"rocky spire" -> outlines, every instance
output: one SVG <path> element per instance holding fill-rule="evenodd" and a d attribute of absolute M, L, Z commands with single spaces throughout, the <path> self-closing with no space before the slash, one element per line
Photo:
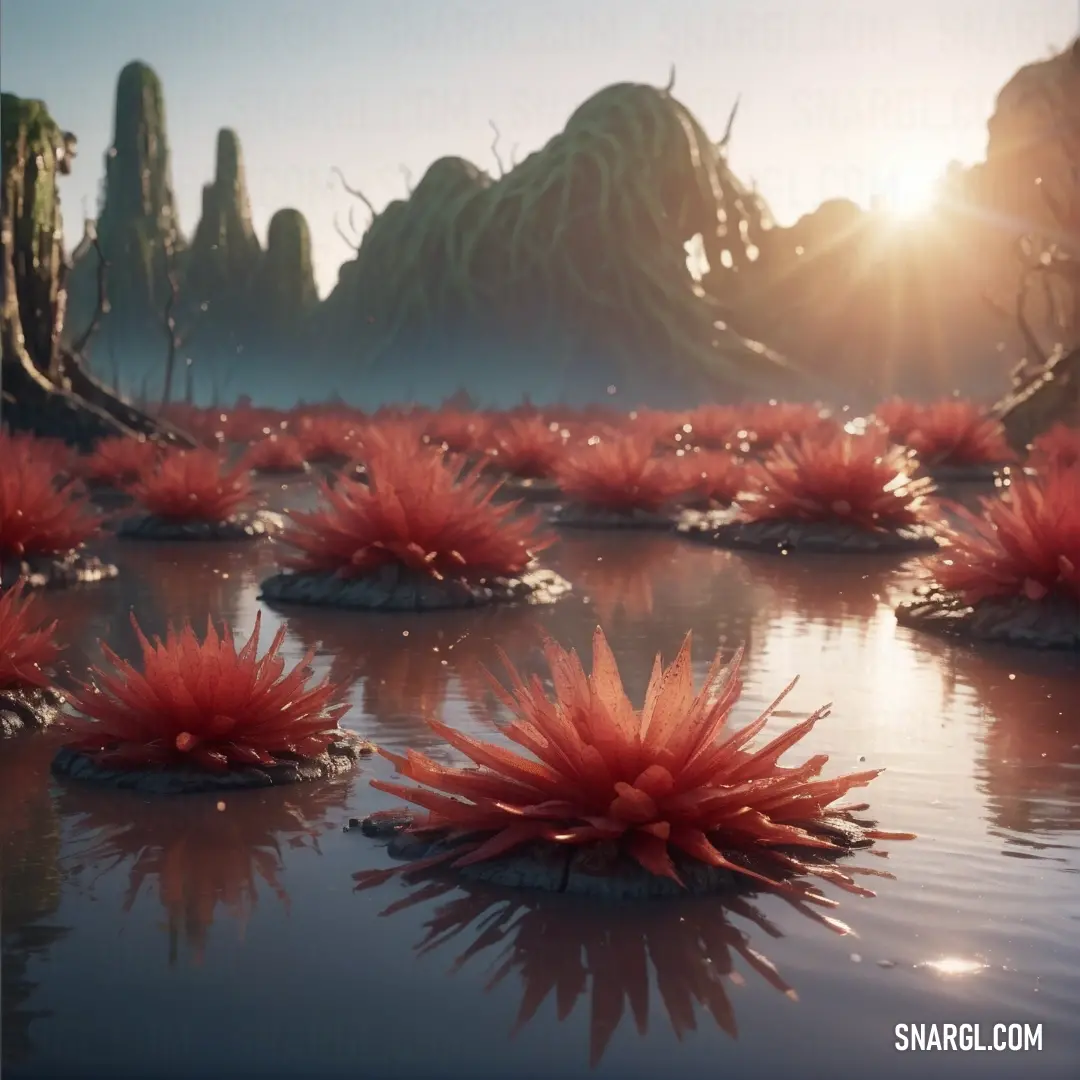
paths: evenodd
<path fill-rule="evenodd" d="M 263 311 L 276 331 L 285 333 L 299 329 L 305 316 L 318 302 L 312 264 L 310 230 L 304 217 L 298 210 L 288 208 L 276 211 L 269 224 L 267 250 L 255 280 L 254 291 L 255 310 Z"/>

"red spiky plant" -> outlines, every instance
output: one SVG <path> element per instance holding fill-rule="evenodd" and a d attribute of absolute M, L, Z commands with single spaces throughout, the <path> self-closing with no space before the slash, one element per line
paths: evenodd
<path fill-rule="evenodd" d="M 349 705 L 336 703 L 337 689 L 327 681 L 309 687 L 313 649 L 287 674 L 280 652 L 287 629 L 282 625 L 263 657 L 258 657 L 261 616 L 257 614 L 252 635 L 239 651 L 227 623 L 220 635 L 209 620 L 205 637 L 201 642 L 188 622 L 178 633 L 170 626 L 165 638 L 148 641 L 133 614 L 131 620 L 141 648 L 143 668 L 141 672 L 102 643 L 102 651 L 112 671 L 93 669 L 91 682 L 80 684 L 69 697 L 73 709 L 87 719 L 76 727 L 76 747 L 106 765 L 123 767 L 188 766 L 216 772 L 253 765 L 273 765 L 283 759 L 308 758 L 321 754 L 338 733 L 338 721 Z"/>
<path fill-rule="evenodd" d="M 917 452 L 924 465 L 931 467 L 939 465 L 956 466 L 1005 463 L 1014 460 L 1015 455 L 1008 443 L 1003 426 L 974 402 L 956 399 L 947 399 L 918 408 L 904 441 Z"/>
<path fill-rule="evenodd" d="M 290 512 L 292 526 L 282 538 L 299 553 L 285 562 L 295 570 L 331 573 L 343 578 L 368 575 L 391 563 L 438 580 L 447 578 L 474 581 L 490 577 L 513 576 L 524 571 L 537 553 L 550 546 L 555 538 L 539 532 L 539 516 L 517 514 L 518 503 L 493 504 L 496 485 L 482 479 L 480 465 L 464 471 L 438 454 L 420 450 L 405 454 L 375 448 L 367 454 L 368 485 L 343 477 L 332 489 L 322 485 L 323 506 L 311 512 Z"/>
<path fill-rule="evenodd" d="M 302 471 L 306 463 L 303 446 L 299 438 L 284 432 L 274 432 L 260 439 L 251 446 L 244 457 L 244 466 L 255 471 L 273 473 Z"/>
<path fill-rule="evenodd" d="M 454 408 L 443 408 L 429 415 L 425 427 L 425 436 L 431 443 L 444 446 L 452 453 L 463 453 L 467 454 L 482 453 L 489 441 L 493 420 L 491 415 L 474 411 L 466 411 Z"/>
<path fill-rule="evenodd" d="M 160 446 L 142 437 L 112 436 L 99 440 L 91 453 L 83 456 L 77 463 L 77 472 L 85 481 L 120 488 L 131 484 L 153 468 L 160 454 Z"/>
<path fill-rule="evenodd" d="M 209 448 L 168 450 L 162 457 L 156 469 L 144 475 L 127 489 L 149 513 L 164 520 L 179 522 L 223 522 L 252 502 L 253 495 L 250 477 L 245 463 L 230 467 L 216 450 Z"/>
<path fill-rule="evenodd" d="M 685 476 L 689 498 L 694 501 L 729 506 L 744 488 L 746 482 L 747 466 L 728 452 L 702 450 L 688 452 L 675 458 L 672 466 Z"/>
<path fill-rule="evenodd" d="M 895 395 L 876 406 L 872 415 L 877 425 L 883 428 L 894 442 L 902 444 L 906 443 L 909 434 L 915 425 L 920 408 L 917 403 Z"/>
<path fill-rule="evenodd" d="M 82 488 L 73 482 L 56 483 L 54 466 L 47 457 L 37 457 L 32 441 L 0 435 L 0 458 L 3 462 L 0 472 L 0 559 L 65 555 L 77 549 L 98 532 L 102 518 L 91 511 Z"/>
<path fill-rule="evenodd" d="M 50 467 L 55 477 L 66 477 L 70 475 L 77 455 L 72 447 L 59 439 L 37 436 L 23 432 L 12 432 L 0 431 L 0 455 L 8 448 L 19 448 L 19 452 Z"/>
<path fill-rule="evenodd" d="M 61 649 L 55 641 L 56 620 L 44 626 L 43 621 L 34 617 L 35 598 L 25 593 L 24 584 L 21 580 L 13 587 L 0 595 L 0 690 L 26 688 L 46 688 L 51 685 L 46 670 L 54 663 Z"/>
<path fill-rule="evenodd" d="M 1056 593 L 1068 596 L 1080 603 L 1080 469 L 1057 466 L 1033 477 L 1019 476 L 998 496 L 981 499 L 981 517 L 962 507 L 954 508 L 962 523 L 944 533 L 949 548 L 927 564 L 936 582 L 946 591 L 959 595 L 965 603 L 974 604 L 984 599 L 1025 596 L 1035 601 Z"/>
<path fill-rule="evenodd" d="M 1080 428 L 1069 427 L 1063 424 L 1057 424 L 1044 433 L 1035 438 L 1029 448 L 1028 464 L 1038 471 L 1048 471 L 1058 468 L 1069 468 L 1080 466 Z"/>
<path fill-rule="evenodd" d="M 313 464 L 334 463 L 356 459 L 359 449 L 360 423 L 351 417 L 326 414 L 322 415 L 305 415 L 297 421 L 295 433 L 302 444 L 304 459 Z"/>
<path fill-rule="evenodd" d="M 687 491 L 689 482 L 685 473 L 670 457 L 655 457 L 652 436 L 641 438 L 615 435 L 569 451 L 560 461 L 555 472 L 555 479 L 562 493 L 569 501 L 587 507 L 620 512 L 644 511 L 657 512 L 678 501 Z"/>
<path fill-rule="evenodd" d="M 728 717 L 741 692 L 741 650 L 726 667 L 717 656 L 698 695 L 694 694 L 689 633 L 674 663 L 665 670 L 657 656 L 641 712 L 635 711 L 624 691 L 616 662 L 599 627 L 593 639 L 593 670 L 586 676 L 578 656 L 549 641 L 545 649 L 554 682 L 554 699 L 548 697 L 539 678 L 527 685 L 506 658 L 513 694 L 499 688 L 503 702 L 517 717 L 502 733 L 528 752 L 528 756 L 476 739 L 434 719 L 427 721 L 434 732 L 476 764 L 476 768 L 452 768 L 412 750 L 403 755 L 378 750 L 403 777 L 423 787 L 373 779 L 372 786 L 422 807 L 428 812 L 410 826 L 415 831 L 438 831 L 462 838 L 445 857 L 462 866 L 494 858 L 531 842 L 573 845 L 614 843 L 651 873 L 681 882 L 672 852 L 788 890 L 790 872 L 816 874 L 859 891 L 837 868 L 810 864 L 778 849 L 836 850 L 836 843 L 822 835 L 816 824 L 848 790 L 868 784 L 881 770 L 871 770 L 826 780 L 816 779 L 829 758 L 821 754 L 792 769 L 778 766 L 779 759 L 829 712 L 826 706 L 755 752 L 745 750 L 794 685 L 793 681 L 757 720 L 732 734 Z M 909 835 L 867 832 L 869 839 Z M 735 853 L 757 856 L 753 866 Z"/>
<path fill-rule="evenodd" d="M 494 467 L 510 475 L 524 479 L 547 479 L 553 476 L 556 468 L 565 451 L 566 439 L 561 429 L 538 417 L 509 418 L 493 431 L 489 451 Z"/>
<path fill-rule="evenodd" d="M 840 520 L 870 531 L 888 531 L 925 522 L 926 500 L 934 485 L 928 478 L 913 478 L 917 463 L 909 451 L 891 444 L 883 432 L 874 429 L 858 436 L 843 432 L 830 436 L 810 436 L 781 442 L 763 461 L 748 468 L 740 503 L 744 518 L 750 521 L 785 519 L 816 522 Z"/>
<path fill-rule="evenodd" d="M 751 406 L 741 417 L 735 436 L 738 441 L 748 443 L 756 451 L 768 450 L 785 438 L 816 434 L 829 426 L 830 422 L 820 406 L 806 403 L 773 402 Z"/>
<path fill-rule="evenodd" d="M 723 449 L 731 445 L 735 437 L 735 433 L 741 426 L 738 412 L 733 406 L 710 404 L 700 406 L 690 412 L 685 420 L 691 429 L 688 435 L 688 440 L 691 445 L 707 449 Z"/>

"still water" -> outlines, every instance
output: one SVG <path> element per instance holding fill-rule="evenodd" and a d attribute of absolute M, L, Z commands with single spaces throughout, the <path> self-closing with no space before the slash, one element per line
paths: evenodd
<path fill-rule="evenodd" d="M 542 633 L 585 650 L 597 621 L 605 627 L 632 697 L 639 702 L 656 651 L 671 659 L 687 630 L 694 630 L 699 678 L 717 645 L 748 644 L 747 688 L 734 719 L 745 723 L 796 673 L 803 678 L 775 725 L 785 726 L 830 699 L 835 709 L 794 754 L 830 753 L 829 774 L 884 766 L 866 794 L 883 828 L 918 832 L 919 840 L 886 844 L 892 880 L 874 878 L 875 899 L 834 892 L 852 935 L 839 935 L 774 894 L 617 907 L 454 884 L 438 877 L 353 891 L 354 872 L 392 865 L 381 846 L 344 824 L 394 801 L 366 784 L 392 770 L 376 758 L 346 782 L 232 796 L 160 800 L 58 784 L 47 773 L 58 735 L 34 736 L 0 747 L 0 836 L 2 847 L 4 1076 L 17 1077 L 384 1077 L 407 1078 L 816 1076 L 1066 1078 L 1080 1060 L 1080 666 L 1075 659 L 956 647 L 896 627 L 889 603 L 912 579 L 902 563 L 828 558 L 786 559 L 726 553 L 653 534 L 565 533 L 547 561 L 576 583 L 576 596 L 552 608 L 414 617 L 301 612 L 289 619 L 288 658 L 316 647 L 318 670 L 348 685 L 352 706 L 343 723 L 395 751 L 410 746 L 443 756 L 421 719 L 428 713 L 490 739 L 504 713 L 477 668 L 497 664 L 496 644 L 526 670 L 540 670 Z M 171 620 L 225 618 L 246 635 L 259 608 L 258 581 L 275 566 L 275 546 L 147 545 L 114 545 L 121 581 L 46 597 L 45 606 L 61 620 L 69 669 L 78 676 L 100 659 L 100 638 L 126 657 L 137 655 L 129 611 L 152 633 Z M 995 1023 L 1041 1025 L 1041 1052 L 898 1052 L 896 1024 L 980 1023 L 986 1042 Z M 280 616 L 263 613 L 271 634 Z"/>

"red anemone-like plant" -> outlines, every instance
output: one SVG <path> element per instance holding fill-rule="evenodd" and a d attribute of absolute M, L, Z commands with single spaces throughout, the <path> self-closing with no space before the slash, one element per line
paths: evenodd
<path fill-rule="evenodd" d="M 244 456 L 244 467 L 261 472 L 293 472 L 302 470 L 305 465 L 304 447 L 298 437 L 282 432 L 269 435 L 254 443 Z"/>
<path fill-rule="evenodd" d="M 949 547 L 929 563 L 934 578 L 942 588 L 961 597 L 965 603 L 974 604 L 986 598 L 1025 596 L 1034 601 L 1055 593 L 1069 595 L 1080 604 L 1080 469 L 1059 467 L 1033 477 L 1019 477 L 999 496 L 982 499 L 982 517 L 957 506 L 962 524 L 945 532 Z"/>
<path fill-rule="evenodd" d="M 234 767 L 277 764 L 279 758 L 318 757 L 338 734 L 338 721 L 349 705 L 336 703 L 336 687 L 325 681 L 308 688 L 313 650 L 288 674 L 280 651 L 287 629 L 281 627 L 263 657 L 257 657 L 261 619 L 257 614 L 253 634 L 239 651 L 227 625 L 220 636 L 210 622 L 202 642 L 187 623 L 178 634 L 171 626 L 164 641 L 156 637 L 151 644 L 132 615 L 144 664 L 141 673 L 102 643 L 103 652 L 113 671 L 94 670 L 96 681 L 80 685 L 70 698 L 73 708 L 88 719 L 77 728 L 79 739 L 73 746 L 104 764 L 128 767 L 185 765 L 218 772 Z"/>
<path fill-rule="evenodd" d="M 689 413 L 685 421 L 691 430 L 687 434 L 687 440 L 691 445 L 708 449 L 723 449 L 731 444 L 741 426 L 738 413 L 734 406 L 711 404 L 700 406 Z"/>
<path fill-rule="evenodd" d="M 87 481 L 121 488 L 136 481 L 145 473 L 152 469 L 161 451 L 158 445 L 144 438 L 120 436 L 101 438 L 91 453 L 79 459 L 77 470 L 80 476 Z"/>
<path fill-rule="evenodd" d="M 904 442 L 915 450 L 924 464 L 930 467 L 941 465 L 956 466 L 995 464 L 1012 461 L 1015 456 L 1007 441 L 1003 426 L 999 421 L 987 415 L 981 407 L 970 401 L 948 399 L 917 408 Z"/>
<path fill-rule="evenodd" d="M 772 402 L 753 406 L 742 416 L 735 435 L 738 440 L 748 442 L 755 451 L 768 450 L 787 437 L 810 435 L 825 429 L 829 426 L 829 420 L 819 406 L 803 403 Z"/>
<path fill-rule="evenodd" d="M 365 576 L 393 563 L 433 578 L 471 580 L 520 574 L 527 568 L 535 554 L 549 546 L 555 538 L 540 534 L 538 516 L 517 514 L 518 503 L 495 504 L 492 499 L 498 487 L 480 476 L 480 466 L 463 471 L 437 454 L 423 450 L 404 454 L 375 451 L 367 457 L 368 485 L 344 478 L 332 488 L 322 486 L 324 506 L 311 512 L 290 512 L 293 525 L 282 538 L 300 553 L 286 560 L 286 565 L 298 571 L 331 573 L 344 578 Z"/>
<path fill-rule="evenodd" d="M 494 466 L 510 475 L 525 479 L 544 479 L 552 476 L 565 450 L 566 440 L 561 429 L 537 417 L 511 418 L 494 431 L 489 450 Z"/>
<path fill-rule="evenodd" d="M 717 656 L 699 693 L 694 694 L 689 634 L 673 664 L 665 670 L 657 657 L 641 711 L 635 711 L 625 693 L 616 662 L 599 627 L 593 638 L 593 671 L 586 676 L 577 654 L 548 641 L 546 652 L 554 682 L 554 699 L 549 698 L 538 678 L 527 685 L 507 660 L 514 693 L 502 692 L 503 702 L 517 717 L 503 732 L 530 756 L 479 740 L 432 719 L 428 726 L 479 768 L 452 768 L 412 750 L 404 756 L 380 749 L 401 775 L 423 787 L 373 779 L 372 786 L 422 807 L 428 812 L 411 825 L 415 831 L 441 830 L 464 839 L 449 852 L 458 867 L 493 858 L 533 841 L 574 845 L 615 842 L 648 871 L 682 883 L 672 853 L 781 887 L 789 872 L 814 873 L 859 891 L 836 867 L 808 864 L 779 849 L 835 850 L 837 845 L 814 827 L 837 799 L 876 777 L 876 769 L 825 780 L 818 779 L 828 755 L 819 755 L 794 768 L 779 767 L 778 760 L 829 712 L 825 707 L 755 752 L 744 749 L 762 730 L 795 682 L 755 721 L 733 734 L 726 723 L 741 691 L 741 651 L 725 667 Z M 757 855 L 763 869 L 774 868 L 774 878 L 744 862 L 735 852 Z M 869 838 L 907 835 L 867 832 Z"/>
<path fill-rule="evenodd" d="M 656 457 L 653 453 L 654 443 L 651 436 L 643 438 L 614 435 L 596 443 L 571 450 L 562 458 L 555 471 L 555 479 L 562 493 L 569 501 L 582 506 L 619 512 L 642 511 L 657 512 L 679 500 L 693 484 L 684 471 L 671 457 Z"/>
<path fill-rule="evenodd" d="M 0 690 L 31 687 L 46 688 L 51 684 L 45 669 L 55 662 L 60 650 L 55 640 L 56 620 L 47 625 L 34 617 L 34 597 L 25 593 L 23 582 L 18 582 L 15 587 L 0 595 Z"/>
<path fill-rule="evenodd" d="M 452 408 L 444 408 L 430 414 L 425 425 L 425 435 L 432 443 L 445 446 L 447 450 L 453 453 L 481 453 L 489 439 L 493 419 L 490 415 L 473 411 L 465 411 Z"/>
<path fill-rule="evenodd" d="M 673 467 L 684 475 L 689 496 L 697 501 L 727 505 L 733 502 L 746 484 L 747 466 L 728 452 L 706 450 L 686 453 L 675 458 L 672 463 Z"/>
<path fill-rule="evenodd" d="M 842 520 L 865 530 L 880 531 L 912 526 L 924 521 L 926 496 L 934 489 L 928 478 L 914 479 L 912 474 L 917 464 L 908 451 L 890 444 L 883 432 L 873 431 L 860 435 L 841 433 L 828 437 L 809 437 L 781 442 L 761 463 L 748 468 L 746 487 L 739 500 L 746 520 L 789 519 L 818 522 Z"/>
<path fill-rule="evenodd" d="M 1068 427 L 1063 424 L 1057 424 L 1034 439 L 1030 447 L 1029 464 L 1038 471 L 1047 471 L 1059 468 L 1070 468 L 1080 466 L 1080 428 Z"/>
<path fill-rule="evenodd" d="M 892 397 L 878 405 L 874 410 L 873 419 L 889 436 L 894 442 L 902 444 L 906 442 L 909 434 L 915 425 L 921 407 L 917 403 L 901 397 Z"/>
<path fill-rule="evenodd" d="M 102 518 L 93 514 L 81 488 L 70 481 L 57 486 L 54 468 L 48 457 L 36 457 L 32 441 L 0 435 L 0 455 L 4 458 L 0 471 L 0 557 L 21 559 L 25 557 L 63 555 L 75 550 L 98 531 Z"/>
<path fill-rule="evenodd" d="M 156 469 L 144 475 L 128 489 L 148 512 L 164 520 L 179 522 L 224 522 L 251 501 L 252 493 L 251 481 L 244 463 L 229 468 L 219 453 L 209 447 L 190 450 L 182 449 L 167 451 Z"/>

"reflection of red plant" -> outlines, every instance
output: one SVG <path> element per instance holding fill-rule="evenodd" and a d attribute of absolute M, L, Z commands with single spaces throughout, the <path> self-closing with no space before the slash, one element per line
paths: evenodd
<path fill-rule="evenodd" d="M 54 662 L 60 650 L 54 639 L 57 624 L 55 620 L 47 626 L 42 626 L 39 620 L 33 619 L 34 598 L 24 594 L 24 583 L 20 582 L 0 596 L 0 688 L 36 687 L 45 688 L 51 684 L 49 678 L 43 670 Z"/>
<path fill-rule="evenodd" d="M 696 500 L 725 505 L 732 503 L 745 485 L 747 469 L 745 465 L 728 452 L 707 450 L 686 453 L 676 458 L 674 464 L 686 477 L 688 495 Z"/>
<path fill-rule="evenodd" d="M 837 434 L 830 437 L 813 437 L 781 442 L 761 463 L 748 469 L 746 489 L 739 500 L 747 520 L 790 519 L 809 521 L 845 521 L 863 529 L 879 531 L 914 525 L 923 521 L 925 498 L 934 485 L 927 479 L 913 479 L 915 461 L 905 449 L 891 445 L 883 432 L 872 430 L 863 435 Z"/>
<path fill-rule="evenodd" d="M 331 815 L 343 809 L 349 788 L 341 784 L 292 785 L 259 795 L 250 791 L 228 798 L 188 796 L 180 807 L 172 800 L 148 800 L 134 816 L 106 792 L 82 789 L 65 792 L 66 810 L 76 836 L 89 838 L 89 844 L 79 848 L 78 864 L 99 877 L 125 862 L 129 863 L 123 910 L 129 913 L 148 884 L 167 913 L 171 963 L 175 962 L 178 943 L 186 939 L 196 965 L 203 960 L 211 927 L 222 908 L 237 923 L 241 936 L 258 903 L 260 881 L 270 888 L 288 912 L 289 899 L 283 883 L 287 853 L 302 848 L 320 852 L 320 837 L 332 826 Z"/>
<path fill-rule="evenodd" d="M 36 457 L 33 441 L 0 435 L 0 456 L 4 460 L 0 472 L 0 556 L 17 558 L 66 554 L 78 548 L 99 529 L 101 518 L 89 512 L 89 505 L 81 489 L 72 483 L 56 484 L 54 466 L 47 457 Z"/>
<path fill-rule="evenodd" d="M 299 438 L 285 433 L 274 433 L 253 444 L 244 456 L 244 467 L 258 471 L 273 472 L 300 471 L 305 465 L 304 448 Z"/>
<path fill-rule="evenodd" d="M 120 436 L 102 438 L 95 446 L 92 452 L 79 460 L 77 471 L 83 479 L 116 487 L 122 487 L 135 481 L 152 468 L 156 462 L 160 451 L 156 444 L 144 438 Z"/>
<path fill-rule="evenodd" d="M 163 456 L 156 470 L 145 474 L 128 491 L 153 515 L 166 520 L 182 522 L 221 522 L 228 519 L 251 500 L 252 492 L 251 482 L 244 463 L 230 468 L 215 450 L 206 447 L 192 450 L 171 450 Z"/>
<path fill-rule="evenodd" d="M 549 641 L 546 651 L 555 685 L 555 700 L 549 700 L 539 679 L 527 685 L 507 661 L 514 694 L 504 693 L 504 702 L 518 717 L 503 733 L 534 756 L 528 757 L 476 739 L 432 719 L 428 725 L 479 768 L 450 768 L 412 750 L 405 757 L 379 749 L 401 775 L 425 787 L 373 779 L 372 786 L 417 804 L 429 811 L 412 826 L 418 831 L 445 830 L 464 836 L 455 866 L 491 859 L 532 841 L 577 845 L 616 842 L 648 871 L 682 882 L 671 859 L 672 849 L 703 863 L 784 887 L 778 881 L 723 853 L 734 851 L 757 854 L 777 872 L 815 873 L 856 889 L 835 867 L 812 867 L 777 848 L 836 849 L 815 827 L 830 805 L 852 788 L 869 783 L 879 769 L 826 780 L 816 780 L 828 758 L 821 754 L 794 768 L 781 768 L 776 762 L 829 711 L 823 708 L 754 753 L 743 749 L 762 729 L 794 682 L 760 718 L 732 735 L 725 722 L 742 689 L 739 654 L 726 668 L 714 660 L 702 691 L 694 697 L 689 634 L 673 664 L 664 671 L 657 656 L 642 712 L 635 712 L 624 692 L 616 663 L 600 628 L 593 638 L 593 672 L 587 677 L 577 656 Z"/>
<path fill-rule="evenodd" d="M 565 450 L 565 438 L 557 425 L 553 426 L 538 417 L 511 418 L 494 431 L 490 451 L 495 466 L 512 476 L 533 479 L 551 477 Z"/>
<path fill-rule="evenodd" d="M 898 397 L 894 397 L 881 403 L 874 409 L 873 418 L 886 432 L 895 443 L 906 443 L 908 436 L 915 424 L 919 411 L 919 406 L 910 400 Z"/>
<path fill-rule="evenodd" d="M 1080 469 L 1057 468 L 1035 477 L 1019 477 L 999 496 L 981 499 L 983 512 L 981 518 L 962 507 L 955 508 L 964 524 L 945 533 L 950 547 L 930 562 L 934 578 L 945 590 L 959 594 L 970 605 L 987 598 L 1025 596 L 1035 601 L 1053 593 L 1069 594 L 1080 602 Z"/>
<path fill-rule="evenodd" d="M 265 655 L 257 659 L 260 619 L 257 614 L 253 634 L 239 652 L 227 625 L 221 637 L 210 623 L 201 643 L 188 623 L 178 634 L 170 627 L 164 642 L 158 637 L 148 642 L 132 615 L 144 659 L 142 674 L 102 643 L 103 654 L 116 671 L 95 670 L 97 685 L 81 684 L 71 699 L 74 709 L 96 722 L 83 724 L 79 748 L 110 764 L 123 766 L 186 765 L 221 772 L 233 766 L 274 765 L 281 756 L 313 757 L 323 752 L 334 737 L 346 705 L 332 705 L 337 690 L 327 681 L 309 688 L 311 652 L 291 672 L 284 674 L 285 660 L 278 655 L 287 630 L 282 625 Z"/>
<path fill-rule="evenodd" d="M 1067 427 L 1063 424 L 1057 424 L 1044 433 L 1035 438 L 1030 447 L 1029 464 L 1039 471 L 1050 471 L 1057 468 L 1070 468 L 1080 465 L 1080 428 Z"/>
<path fill-rule="evenodd" d="M 331 489 L 323 485 L 322 492 L 326 505 L 311 512 L 291 512 L 292 526 L 283 539 L 301 553 L 286 562 L 296 570 L 334 573 L 342 577 L 364 576 L 392 563 L 439 580 L 446 578 L 470 580 L 519 574 L 526 569 L 534 554 L 549 546 L 554 539 L 537 533 L 540 521 L 536 515 L 517 515 L 517 503 L 493 504 L 492 497 L 497 487 L 483 480 L 477 467 L 461 472 L 434 453 L 418 451 L 410 455 L 376 452 L 367 457 L 368 485 L 343 478 Z"/>
<path fill-rule="evenodd" d="M 986 414 L 982 408 L 970 401 L 947 399 L 917 409 L 904 441 L 916 451 L 923 463 L 929 466 L 995 464 L 1013 460 L 1014 454 L 1009 446 L 1001 423 Z"/>
<path fill-rule="evenodd" d="M 560 489 L 567 499 L 580 505 L 617 511 L 643 510 L 655 512 L 677 501 L 688 490 L 689 482 L 684 472 L 671 458 L 653 456 L 653 439 L 614 435 L 596 443 L 571 450 L 560 461 L 554 474 Z"/>

